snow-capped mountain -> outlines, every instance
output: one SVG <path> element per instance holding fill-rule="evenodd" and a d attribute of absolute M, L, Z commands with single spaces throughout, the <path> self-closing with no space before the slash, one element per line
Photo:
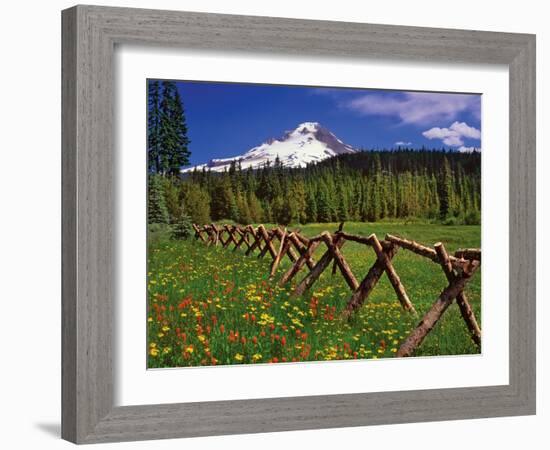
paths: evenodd
<path fill-rule="evenodd" d="M 233 161 L 240 162 L 242 169 L 253 168 L 260 168 L 269 160 L 272 164 L 278 158 L 285 167 L 304 167 L 310 163 L 315 163 L 327 158 L 346 153 L 354 153 L 358 151 L 343 142 L 327 129 L 323 127 L 317 122 L 306 122 L 299 124 L 293 131 L 287 131 L 280 139 L 271 139 L 239 156 L 221 159 L 213 159 L 207 163 L 184 169 L 181 172 L 188 172 L 197 169 L 202 170 L 204 166 L 208 170 L 222 172 L 229 168 Z"/>

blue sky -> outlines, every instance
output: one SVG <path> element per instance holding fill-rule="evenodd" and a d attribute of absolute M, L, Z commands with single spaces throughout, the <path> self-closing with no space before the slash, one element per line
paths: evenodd
<path fill-rule="evenodd" d="M 400 145 L 412 147 L 444 148 L 466 151 L 471 147 L 481 148 L 481 95 L 472 94 L 430 93 L 421 92 L 330 88 L 181 81 L 176 83 L 184 104 L 190 141 L 191 165 L 203 163 L 213 158 L 221 158 L 239 155 L 272 137 L 276 139 L 303 122 L 319 122 L 346 143 L 358 148 L 394 148 Z"/>

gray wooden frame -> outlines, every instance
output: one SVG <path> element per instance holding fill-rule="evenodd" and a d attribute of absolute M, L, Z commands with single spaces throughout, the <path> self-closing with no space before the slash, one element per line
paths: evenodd
<path fill-rule="evenodd" d="M 62 228 L 62 438 L 78 443 L 86 443 L 260 432 L 534 414 L 535 406 L 535 41 L 534 35 L 319 21 L 87 6 L 76 6 L 62 12 L 62 205 L 63 209 Z M 113 160 L 113 51 L 117 43 L 134 43 L 208 50 L 251 51 L 273 54 L 306 54 L 332 58 L 387 58 L 420 61 L 504 64 L 509 68 L 510 94 L 510 342 L 510 379 L 508 385 L 498 386 L 297 397 L 270 399 L 114 407 L 112 358 L 114 282 L 113 241 Z"/>

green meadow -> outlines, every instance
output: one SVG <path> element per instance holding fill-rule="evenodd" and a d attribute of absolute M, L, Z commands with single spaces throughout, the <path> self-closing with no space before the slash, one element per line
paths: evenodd
<path fill-rule="evenodd" d="M 280 287 L 277 281 L 291 263 L 286 258 L 273 279 L 269 279 L 271 257 L 244 256 L 244 248 L 233 251 L 232 247 L 210 246 L 193 238 L 182 240 L 170 240 L 153 233 L 149 235 L 148 270 L 148 368 L 216 365 L 383 358 L 393 357 L 402 342 L 415 327 L 448 282 L 440 267 L 431 261 L 403 249 L 399 250 L 392 262 L 416 310 L 416 315 L 403 311 L 387 278 L 383 276 L 361 309 L 348 321 L 342 319 L 341 314 L 352 293 L 338 270 L 333 276 L 331 265 L 309 291 L 297 298 L 291 297 L 292 287 L 306 275 L 305 269 L 288 285 Z M 348 233 L 367 236 L 375 232 L 380 240 L 388 233 L 411 239 L 429 246 L 440 241 L 444 243 L 449 253 L 464 247 L 480 247 L 481 230 L 479 225 L 445 225 L 425 223 L 381 222 L 374 223 L 346 222 L 344 229 Z M 479 353 L 479 349 L 473 344 L 457 307 L 453 304 L 418 349 L 415 356 L 457 355 Z M 376 259 L 372 248 L 353 242 L 346 242 L 342 251 L 356 278 L 361 281 Z M 481 327 L 481 269 L 475 274 L 465 291 Z M 287 228 L 291 230 L 299 228 L 305 236 L 313 236 L 325 231 L 336 231 L 338 223 L 320 223 Z M 317 260 L 326 249 L 322 244 L 313 256 Z"/>

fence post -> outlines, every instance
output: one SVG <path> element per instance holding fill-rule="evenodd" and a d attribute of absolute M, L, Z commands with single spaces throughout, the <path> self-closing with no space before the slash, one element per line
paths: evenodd
<path fill-rule="evenodd" d="M 359 287 L 359 284 L 353 273 L 351 269 L 345 260 L 342 254 L 339 249 L 334 243 L 332 236 L 327 232 L 322 232 L 323 240 L 329 249 L 331 253 L 335 263 L 340 269 L 342 275 L 350 288 L 354 291 Z"/>
<path fill-rule="evenodd" d="M 372 246 L 378 258 L 383 265 L 386 273 L 403 308 L 407 311 L 414 313 L 416 312 L 401 282 L 399 277 L 386 253 L 384 251 L 381 244 L 375 234 L 373 234 L 368 238 L 372 241 Z"/>
<path fill-rule="evenodd" d="M 462 276 L 455 278 L 441 293 L 428 312 L 424 316 L 420 322 L 403 343 L 396 354 L 397 357 L 404 357 L 411 356 L 440 319 L 443 314 L 452 303 L 456 296 L 460 293 L 479 265 L 478 263 L 471 266 L 471 271 L 463 273 Z"/>
<path fill-rule="evenodd" d="M 377 259 L 371 267 L 359 286 L 352 295 L 346 306 L 343 314 L 345 318 L 350 318 L 351 315 L 362 306 L 383 274 L 385 269 L 383 262 Z M 393 244 L 389 244 L 388 249 L 385 250 L 388 259 L 390 260 L 394 257 L 397 251 L 397 247 Z"/>
<path fill-rule="evenodd" d="M 298 296 L 303 294 L 315 282 L 330 263 L 333 257 L 330 249 L 328 249 L 321 258 L 316 264 L 310 272 L 297 286 L 292 294 L 294 296 Z M 335 240 L 334 244 L 338 249 L 344 244 L 345 240 L 338 235 Z"/>
<path fill-rule="evenodd" d="M 474 343 L 479 347 L 481 346 L 481 331 L 477 322 L 474 314 L 468 301 L 465 293 L 462 291 L 455 297 L 460 310 L 462 318 L 465 322 Z M 434 247 L 440 259 L 442 267 L 448 281 L 451 282 L 455 280 L 457 276 L 450 262 L 448 254 L 444 246 L 440 241 L 434 245 Z"/>
<path fill-rule="evenodd" d="M 287 230 L 285 229 L 282 233 L 280 239 L 280 243 L 279 250 L 276 255 L 273 261 L 270 272 L 270 279 L 274 276 L 279 265 L 281 260 L 288 251 L 290 247 L 290 241 L 287 237 Z"/>
<path fill-rule="evenodd" d="M 320 241 L 310 241 L 305 249 L 294 265 L 291 266 L 283 276 L 280 281 L 280 287 L 288 282 L 299 272 L 306 262 L 306 261 L 311 260 L 311 256 L 316 249 L 320 245 Z"/>

